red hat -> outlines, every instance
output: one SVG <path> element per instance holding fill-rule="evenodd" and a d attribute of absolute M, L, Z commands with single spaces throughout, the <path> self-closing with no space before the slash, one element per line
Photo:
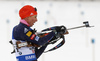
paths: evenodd
<path fill-rule="evenodd" d="M 37 15 L 37 9 L 29 5 L 26 5 L 22 7 L 19 11 L 19 15 L 21 18 L 21 19 L 31 16 Z"/>

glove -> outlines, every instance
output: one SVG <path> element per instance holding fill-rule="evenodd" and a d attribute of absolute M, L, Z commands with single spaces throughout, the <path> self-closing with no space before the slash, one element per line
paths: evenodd
<path fill-rule="evenodd" d="M 55 26 L 53 32 L 55 33 L 55 37 L 51 40 L 54 40 L 60 37 L 61 37 L 61 35 L 65 34 L 67 31 L 65 26 Z"/>
<path fill-rule="evenodd" d="M 56 26 L 55 31 L 60 34 L 65 34 L 67 29 L 66 28 L 65 26 Z"/>

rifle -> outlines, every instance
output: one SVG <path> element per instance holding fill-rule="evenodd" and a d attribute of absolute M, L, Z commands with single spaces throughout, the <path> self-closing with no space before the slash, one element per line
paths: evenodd
<path fill-rule="evenodd" d="M 65 39 L 64 35 L 65 35 L 69 34 L 68 30 L 71 30 L 85 27 L 88 28 L 94 27 L 95 26 L 90 26 L 88 21 L 86 21 L 82 23 L 84 24 L 84 25 L 71 28 L 66 29 L 66 33 L 62 34 L 57 38 L 55 40 L 55 36 L 52 40 L 51 38 L 51 41 L 43 45 L 43 46 L 46 45 L 50 44 L 54 44 L 59 40 L 62 38 L 63 39 L 59 44 L 52 48 L 47 51 L 43 52 L 45 53 L 51 51 L 52 51 L 59 48 L 64 45 L 65 41 Z M 45 35 L 46 34 L 47 34 L 54 30 L 52 26 L 51 28 L 48 28 L 44 30 L 41 32 L 37 33 L 37 35 L 41 36 L 39 37 L 44 37 Z M 55 41 L 52 41 L 53 40 Z"/>

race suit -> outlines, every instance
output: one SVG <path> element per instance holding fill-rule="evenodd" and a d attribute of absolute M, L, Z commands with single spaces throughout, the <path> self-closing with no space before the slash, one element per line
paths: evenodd
<path fill-rule="evenodd" d="M 28 41 L 35 44 L 39 45 L 43 45 L 49 41 L 54 37 L 55 33 L 53 32 L 51 32 L 47 35 L 41 38 L 37 36 L 34 32 L 34 29 L 33 31 L 25 20 L 20 20 L 20 23 L 13 28 L 12 37 L 12 41 L 14 45 L 15 49 L 15 53 L 17 61 L 37 61 L 37 60 L 44 51 L 47 46 L 42 46 L 39 50 L 38 48 L 33 46 L 31 47 L 22 47 L 19 49 L 17 49 L 16 42 L 19 41 L 24 42 Z"/>

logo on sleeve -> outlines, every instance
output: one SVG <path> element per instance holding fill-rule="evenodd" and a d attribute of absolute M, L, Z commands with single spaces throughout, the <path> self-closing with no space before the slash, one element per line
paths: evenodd
<path fill-rule="evenodd" d="M 33 32 L 29 31 L 25 34 L 29 37 L 30 37 L 32 33 Z"/>
<path fill-rule="evenodd" d="M 35 36 L 35 34 L 33 34 L 30 39 L 33 40 Z"/>
<path fill-rule="evenodd" d="M 37 42 L 39 39 L 39 37 L 37 35 L 35 39 Z"/>
<path fill-rule="evenodd" d="M 25 33 L 29 30 L 27 28 L 24 28 L 24 33 Z"/>

